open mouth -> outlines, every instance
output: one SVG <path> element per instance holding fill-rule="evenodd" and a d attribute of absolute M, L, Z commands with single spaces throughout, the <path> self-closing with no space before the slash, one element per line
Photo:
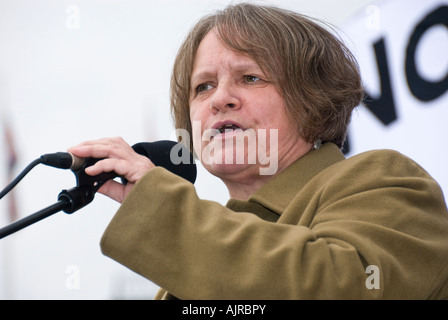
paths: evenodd
<path fill-rule="evenodd" d="M 214 138 L 218 137 L 220 138 L 224 138 L 229 137 L 234 135 L 238 132 L 244 131 L 245 130 L 240 124 L 233 121 L 222 121 L 224 122 L 219 122 L 214 125 L 213 124 L 212 131 L 213 129 L 212 137 Z"/>
<path fill-rule="evenodd" d="M 226 124 L 216 129 L 221 133 L 221 134 L 227 132 L 240 129 L 240 130 L 244 130 L 238 126 L 234 124 Z"/>

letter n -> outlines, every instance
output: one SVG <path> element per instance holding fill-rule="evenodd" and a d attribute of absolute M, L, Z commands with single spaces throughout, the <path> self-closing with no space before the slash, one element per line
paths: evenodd
<path fill-rule="evenodd" d="M 365 90 L 365 95 L 364 104 L 384 125 L 388 125 L 397 119 L 395 103 L 392 88 L 390 77 L 390 74 L 384 38 L 382 38 L 374 44 L 374 48 L 378 69 L 380 82 L 381 94 L 378 98 L 374 98 Z"/>

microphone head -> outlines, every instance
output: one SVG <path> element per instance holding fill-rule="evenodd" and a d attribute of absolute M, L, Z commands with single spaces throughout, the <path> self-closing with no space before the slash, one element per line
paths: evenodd
<path fill-rule="evenodd" d="M 195 182 L 197 175 L 197 170 L 192 153 L 190 151 L 187 147 L 180 143 L 168 140 L 159 140 L 161 141 L 149 142 L 144 142 L 138 143 L 132 146 L 135 152 L 149 158 L 156 166 L 160 166 L 165 168 L 171 172 L 193 183 Z"/>

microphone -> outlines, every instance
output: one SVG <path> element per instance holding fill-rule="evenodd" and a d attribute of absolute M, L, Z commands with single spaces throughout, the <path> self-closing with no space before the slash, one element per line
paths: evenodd
<path fill-rule="evenodd" d="M 156 166 L 160 166 L 194 184 L 197 176 L 197 170 L 193 155 L 187 147 L 181 143 L 168 140 L 161 140 L 150 143 L 144 142 L 135 144 L 131 147 L 139 154 L 148 157 Z"/>
<path fill-rule="evenodd" d="M 57 154 L 43 155 L 47 165 L 53 165 L 61 168 L 72 169 L 77 181 L 77 186 L 68 190 L 64 190 L 59 194 L 58 199 L 68 203 L 64 210 L 67 213 L 73 213 L 86 205 L 92 201 L 95 194 L 106 181 L 120 177 L 114 172 L 104 172 L 94 176 L 90 176 L 85 172 L 85 168 L 91 166 L 101 159 L 94 158 L 90 157 L 77 159 L 70 154 L 56 153 Z M 167 140 L 163 140 L 150 143 L 138 143 L 132 147 L 135 152 L 147 157 L 157 166 L 162 167 L 194 184 L 197 173 L 196 165 L 193 160 L 193 156 L 187 147 L 179 143 Z M 127 180 L 121 176 L 122 183 L 127 185 Z"/>
<path fill-rule="evenodd" d="M 114 172 L 104 172 L 96 176 L 88 176 L 84 169 L 102 159 L 90 158 L 80 158 L 66 152 L 56 152 L 58 153 L 46 154 L 36 159 L 25 168 L 5 189 L 0 192 L 0 199 L 5 195 L 33 168 L 39 163 L 63 169 L 70 169 L 74 172 L 77 182 L 77 186 L 68 190 L 63 190 L 58 197 L 58 202 L 32 215 L 15 222 L 4 228 L 0 229 L 0 239 L 27 226 L 62 210 L 66 213 L 70 214 L 78 210 L 88 204 L 93 200 L 95 192 L 108 180 L 113 179 L 119 176 Z M 138 143 L 132 147 L 135 152 L 147 157 L 157 166 L 161 166 L 187 180 L 194 184 L 196 179 L 197 171 L 192 154 L 187 147 L 179 143 L 167 140 L 163 140 L 150 143 Z M 123 184 L 128 182 L 122 177 Z"/>
<path fill-rule="evenodd" d="M 78 157 L 70 153 L 66 152 L 56 152 L 58 153 L 45 154 L 40 157 L 41 163 L 49 166 L 58 168 L 63 169 L 68 169 L 77 170 L 81 168 L 85 162 L 85 158 Z"/>
<path fill-rule="evenodd" d="M 187 147 L 180 143 L 168 140 L 161 140 L 153 142 L 144 142 L 138 143 L 132 146 L 135 152 L 141 155 L 148 157 L 156 166 L 160 166 L 181 177 L 192 183 L 196 181 L 197 171 L 192 154 Z M 67 152 L 57 152 L 55 153 L 45 154 L 40 157 L 41 163 L 50 166 L 62 169 L 70 169 L 75 172 L 82 171 L 87 167 L 92 165 L 102 159 L 88 158 L 81 158 Z M 114 173 L 103 173 L 95 177 L 100 177 L 103 181 L 117 177 L 119 176 Z M 123 183 L 127 181 L 122 177 Z"/>

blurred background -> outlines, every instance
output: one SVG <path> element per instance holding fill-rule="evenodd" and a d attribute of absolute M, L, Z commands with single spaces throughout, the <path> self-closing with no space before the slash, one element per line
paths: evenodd
<path fill-rule="evenodd" d="M 191 0 L 0 0 L 0 189 L 4 188 L 27 165 L 42 154 L 62 151 L 85 140 L 121 135 L 130 145 L 140 142 L 175 138 L 169 111 L 169 78 L 176 51 L 188 31 L 200 17 L 237 1 Z M 448 191 L 448 152 L 446 148 L 448 109 L 448 0 L 393 0 L 383 1 L 361 0 L 273 0 L 252 2 L 276 5 L 333 23 L 359 60 L 368 98 L 353 115 L 346 152 L 350 156 L 371 149 L 392 148 L 410 156 L 426 169 L 440 183 L 446 195 Z M 0 240 L 0 299 L 152 299 L 159 287 L 101 254 L 99 244 L 102 234 L 118 207 L 118 203 L 98 194 L 90 205 L 71 215 L 61 212 Z M 13 191 L 0 201 L 0 227 L 38 211 L 56 202 L 60 191 L 76 186 L 75 175 L 69 170 L 62 170 L 40 165 L 32 170 Z M 227 191 L 219 180 L 210 176 L 199 165 L 199 174 L 195 185 L 200 197 L 225 204 L 228 198 Z"/>

